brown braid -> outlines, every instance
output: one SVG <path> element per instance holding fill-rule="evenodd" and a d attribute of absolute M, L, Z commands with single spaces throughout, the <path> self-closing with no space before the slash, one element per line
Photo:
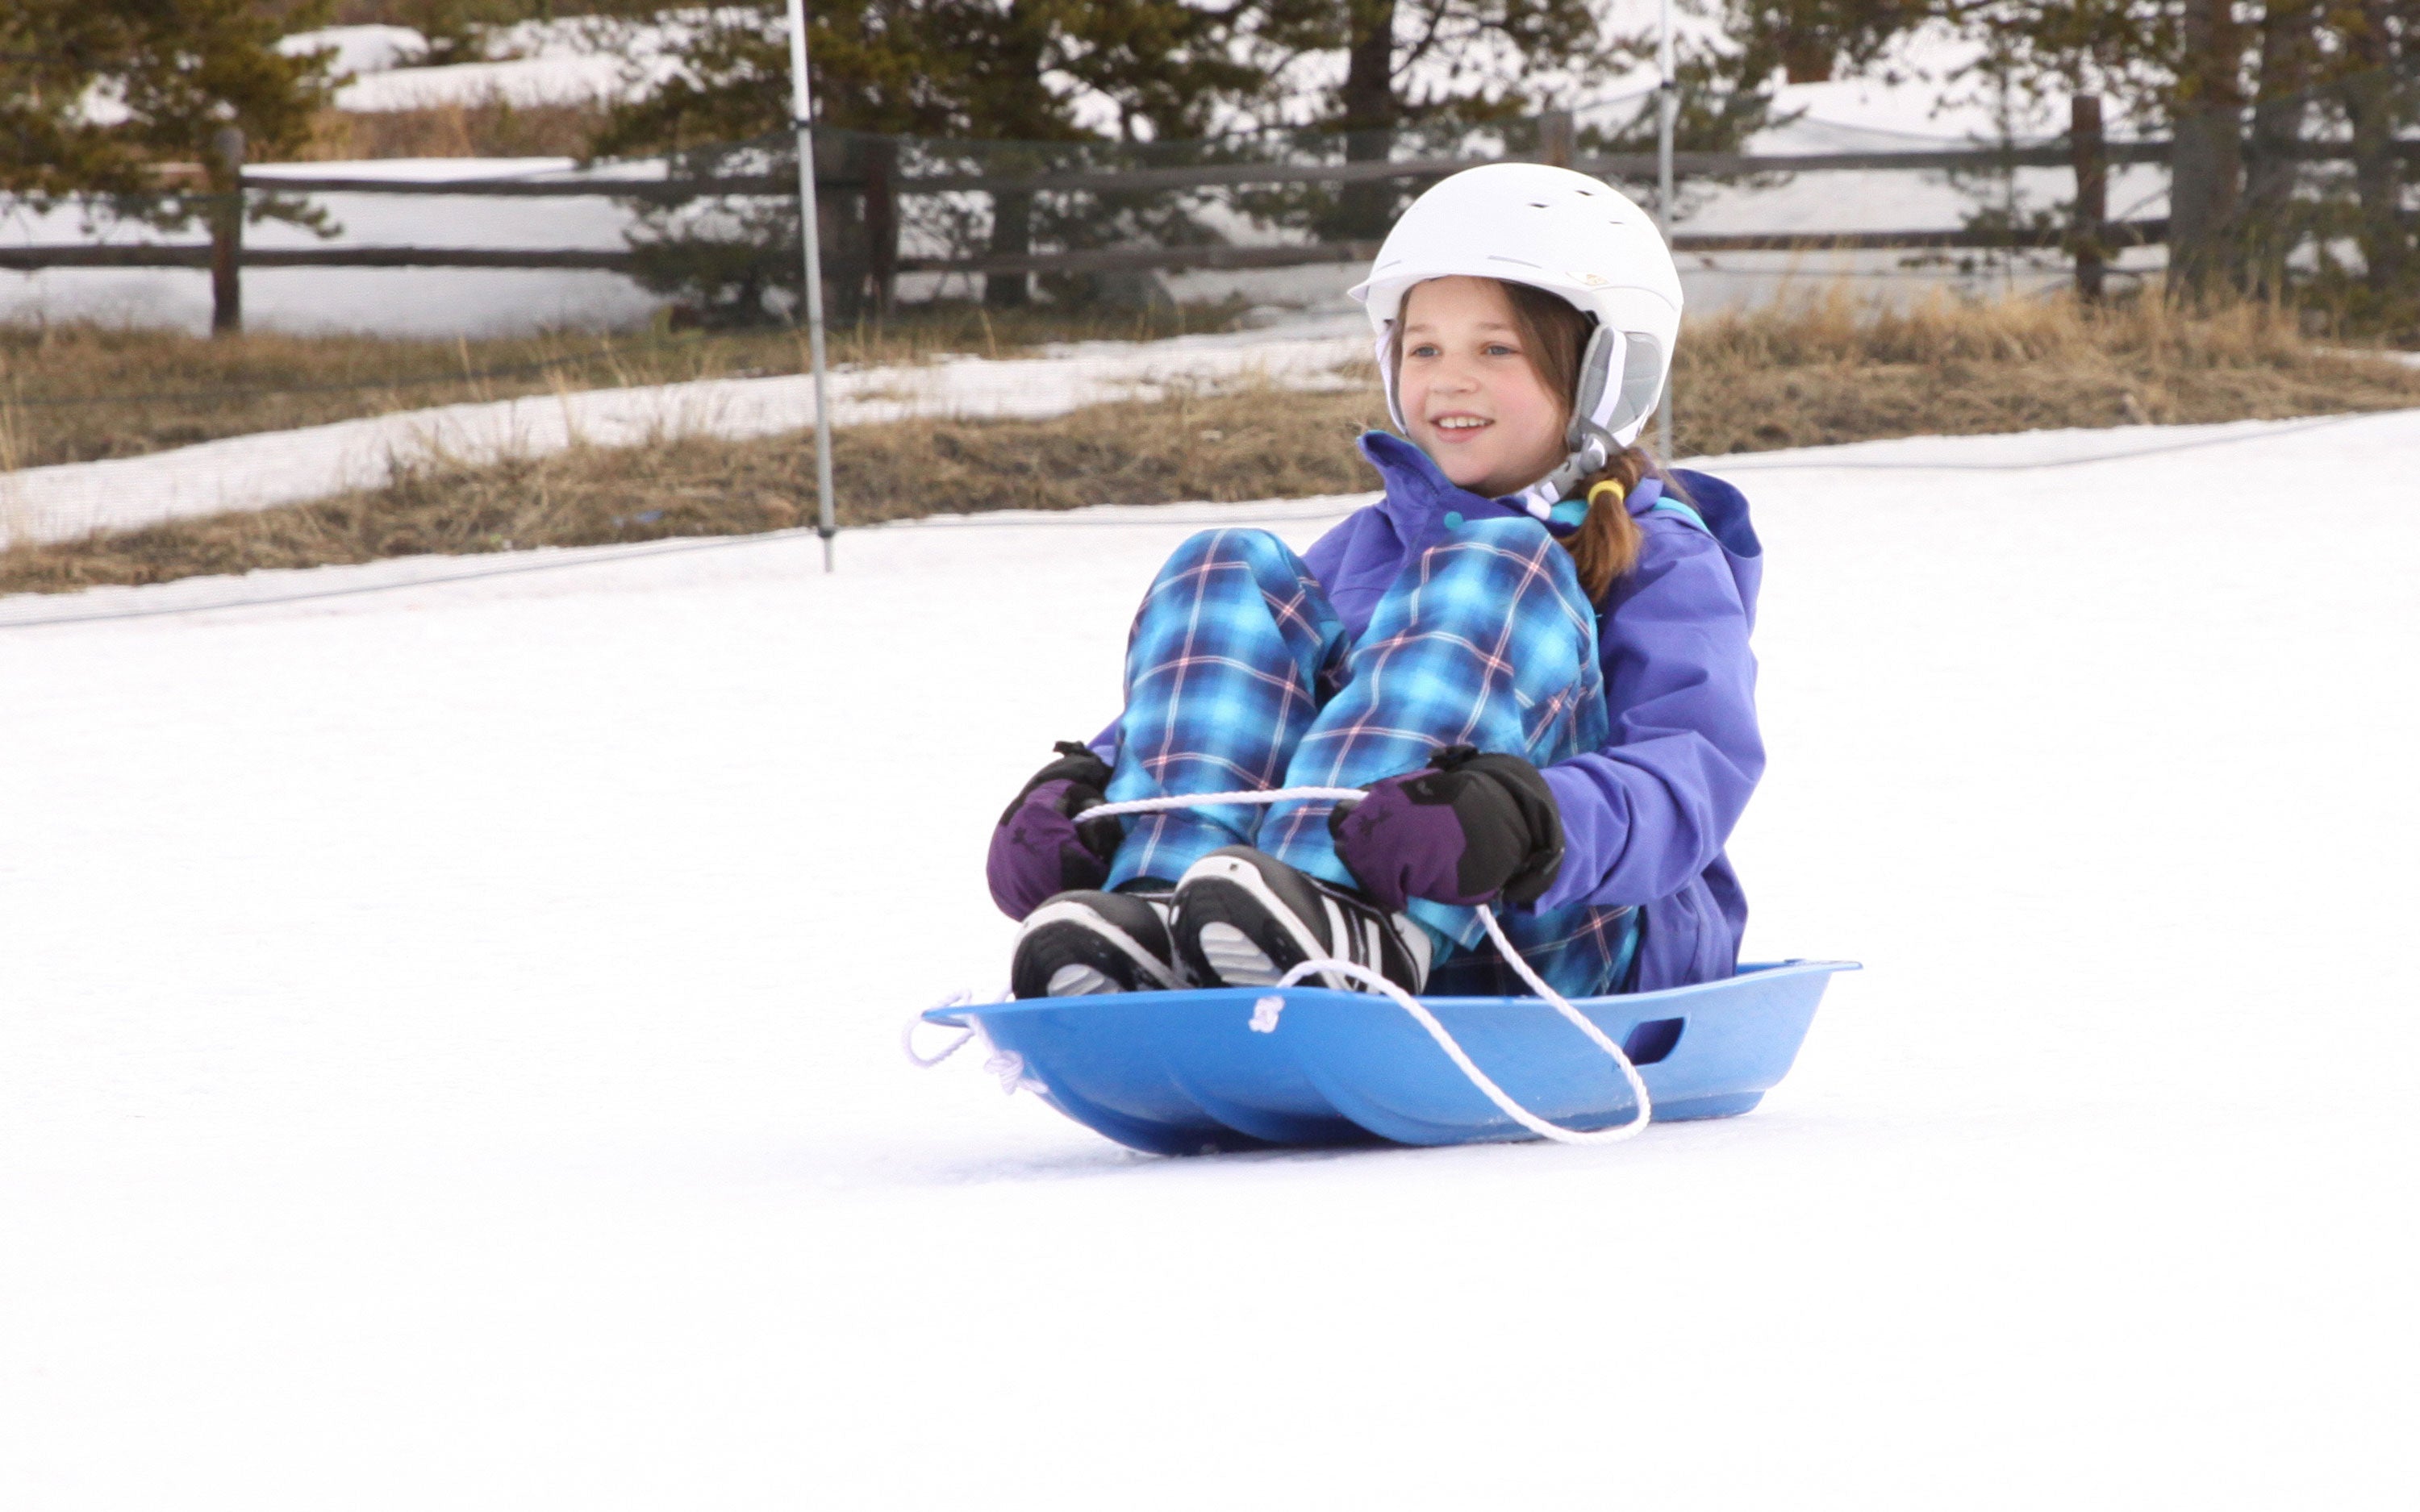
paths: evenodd
<path fill-rule="evenodd" d="M 1645 476 L 1663 476 L 1662 469 L 1641 449 L 1632 445 L 1572 488 L 1569 496 L 1590 501 L 1579 530 L 1562 541 L 1574 558 L 1580 582 L 1591 602 L 1602 603 L 1614 582 L 1636 567 L 1644 534 L 1621 501 Z M 1511 303 L 1522 348 L 1547 392 L 1563 397 L 1566 426 L 1577 387 L 1580 362 L 1592 328 L 1588 316 L 1561 298 L 1528 285 L 1498 280 Z M 1591 497 L 1598 484 L 1616 484 L 1618 487 Z"/>

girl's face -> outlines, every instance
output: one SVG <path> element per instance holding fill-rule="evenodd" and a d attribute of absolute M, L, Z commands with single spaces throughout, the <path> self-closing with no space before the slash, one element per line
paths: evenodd
<path fill-rule="evenodd" d="M 1512 494 L 1550 473 L 1565 458 L 1566 399 L 1547 392 L 1523 345 L 1510 300 L 1495 280 L 1455 275 L 1421 283 L 1408 292 L 1401 313 L 1399 399 L 1410 439 L 1429 455 L 1453 483 L 1475 493 L 1494 497 Z"/>

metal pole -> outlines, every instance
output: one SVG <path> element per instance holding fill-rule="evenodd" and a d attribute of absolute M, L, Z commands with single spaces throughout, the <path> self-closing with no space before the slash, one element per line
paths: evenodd
<path fill-rule="evenodd" d="M 820 273 L 819 224 L 816 203 L 804 0 L 787 0 L 790 54 L 793 80 L 793 114 L 799 158 L 799 192 L 805 285 L 804 293 L 815 407 L 816 474 L 818 503 L 817 532 L 823 543 L 826 571 L 833 571 L 833 539 L 836 533 L 833 495 L 830 426 L 827 387 L 824 315 Z"/>
<path fill-rule="evenodd" d="M 1657 170 L 1658 174 L 1657 223 L 1668 248 L 1671 245 L 1674 188 L 1673 152 L 1678 103 L 1677 100 L 1670 0 L 1659 0 Z M 1672 458 L 1671 420 L 1674 397 L 1668 375 L 1657 419 L 1657 453 L 1668 464 Z"/>

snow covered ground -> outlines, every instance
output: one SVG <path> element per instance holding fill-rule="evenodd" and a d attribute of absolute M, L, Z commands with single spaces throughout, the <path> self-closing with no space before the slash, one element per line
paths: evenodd
<path fill-rule="evenodd" d="M 333 71 L 349 78 L 334 96 L 338 109 L 377 112 L 505 101 L 517 107 L 617 100 L 641 93 L 672 71 L 663 55 L 684 40 L 690 29 L 681 23 L 629 23 L 590 18 L 536 21 L 489 29 L 479 37 L 487 56 L 460 63 L 418 66 L 427 51 L 427 39 L 412 28 L 390 25 L 338 26 L 293 34 L 281 40 L 280 50 L 291 54 L 334 52 Z"/>
<path fill-rule="evenodd" d="M 125 529 L 178 517 L 302 501 L 386 482 L 396 464 L 441 457 L 469 463 L 548 455 L 576 443 L 623 447 L 685 434 L 752 437 L 809 428 L 814 417 L 813 378 L 800 375 L 575 391 L 504 401 L 435 407 L 291 430 L 235 437 L 145 455 L 0 472 L 0 542 L 63 540 L 98 529 Z M 1213 389 L 1260 381 L 1300 390 L 1341 384 L 1340 369 L 1370 356 L 1366 321 L 1355 316 L 1276 333 L 1246 332 L 1143 342 L 1086 342 L 1046 347 L 1028 359 L 946 358 L 923 364 L 847 369 L 828 376 L 835 425 L 884 423 L 917 417 L 1036 418 L 1108 402 L 1157 398 L 1185 388 Z"/>
<path fill-rule="evenodd" d="M 1008 937 L 979 880 L 987 827 L 1048 744 L 1105 717 L 1131 603 L 1155 562 L 1203 519 L 1264 518 L 1300 543 L 1349 501 L 978 519 L 847 533 L 828 578 L 811 538 L 542 557 L 561 570 L 351 592 L 516 563 L 428 561 L 7 604 L 12 614 L 143 610 L 221 592 L 349 595 L 160 619 L 0 630 L 0 1504 L 34 1507 L 1299 1506 L 2397 1507 L 2420 1473 L 2410 1197 L 2420 1027 L 2398 947 L 2412 915 L 2420 525 L 2402 482 L 2420 462 L 2420 413 L 2265 427 L 1910 441 L 1742 460 L 1770 555 L 1760 645 L 1773 769 L 1734 846 L 1755 905 L 1750 955 L 1851 955 L 1794 1072 L 1755 1114 L 1594 1151 L 1526 1147 L 1163 1161 L 1129 1155 L 959 1064 L 919 1074 L 897 1057 L 899 1020 L 954 987 L 997 984 Z"/>

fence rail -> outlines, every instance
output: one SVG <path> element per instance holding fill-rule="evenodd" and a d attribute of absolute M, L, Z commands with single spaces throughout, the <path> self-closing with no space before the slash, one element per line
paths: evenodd
<path fill-rule="evenodd" d="M 1163 248 L 1090 250 L 954 258 L 901 256 L 895 266 L 899 273 L 998 274 L 1271 269 L 1369 262 L 1376 255 L 1378 242 L 1354 241 L 1265 246 L 1214 244 Z M 344 268 L 457 268 L 515 270 L 589 270 L 629 273 L 641 267 L 638 254 L 610 250 L 373 248 L 244 249 L 242 264 L 255 269 Z M 1929 229 L 1826 234 L 1678 233 L 1672 239 L 1676 252 L 1813 252 L 1854 250 L 2053 249 L 2067 244 L 2064 230 L 1976 231 Z M 209 243 L 0 248 L 0 270 L 33 271 L 48 268 L 209 268 L 213 250 Z M 2155 245 L 2165 239 L 2168 223 L 2164 219 L 2110 224 L 2103 231 L 2114 245 Z"/>
<path fill-rule="evenodd" d="M 1566 116 L 1540 134 L 1547 152 L 1328 162 L 1242 162 L 1030 173 L 908 173 L 899 171 L 895 144 L 877 141 L 874 151 L 817 149 L 817 184 L 865 195 L 867 226 L 880 225 L 886 242 L 871 254 L 877 289 L 900 273 L 993 275 L 1270 269 L 1366 261 L 1376 244 L 1364 240 L 1249 245 L 1224 243 L 1041 252 L 1004 249 L 976 255 L 918 256 L 897 251 L 895 201 L 902 196 L 971 193 L 1009 195 L 1046 191 L 1152 192 L 1242 185 L 1345 184 L 1438 177 L 1487 161 L 1554 161 L 1612 180 L 1651 177 L 1656 164 L 1652 154 L 1577 155 Z M 225 278 L 236 268 L 449 268 L 638 271 L 642 251 L 368 246 L 244 248 L 231 196 L 221 195 L 212 244 L 0 246 L 0 270 L 30 271 L 53 268 L 209 268 Z M 1673 159 L 1678 177 L 1703 180 L 1828 172 L 1985 172 L 2034 167 L 2092 169 L 2170 161 L 2168 139 L 2104 140 L 2096 110 L 2068 141 L 2021 146 L 1785 154 L 1680 152 Z M 713 196 L 796 199 L 798 181 L 785 176 L 405 180 L 241 171 L 237 180 L 245 193 L 520 198 L 610 198 L 671 205 Z M 1988 230 L 1930 228 L 1839 233 L 1678 233 L 1673 248 L 1681 253 L 2075 248 L 2081 266 L 2119 246 L 2162 243 L 2170 232 L 2167 220 L 2104 223 L 2080 200 L 2077 222 L 2068 227 Z M 2350 142 L 2298 143 L 2285 155 L 2305 161 L 2342 161 L 2353 155 Z M 2394 144 L 2400 159 L 2420 162 L 2420 139 Z M 240 139 L 228 162 L 240 163 Z"/>
<path fill-rule="evenodd" d="M 1502 158 L 1418 158 L 1326 163 L 1251 162 L 1029 174 L 901 174 L 891 181 L 891 192 L 897 195 L 1045 191 L 1138 192 L 1261 184 L 1332 184 L 1445 176 L 1490 161 L 1541 161 L 1536 154 L 1509 154 Z M 246 174 L 245 189 L 271 192 L 518 197 L 616 197 L 675 201 L 719 194 L 796 197 L 796 181 L 784 176 L 748 176 L 713 178 L 464 179 L 437 182 Z M 2068 165 L 2066 146 L 1800 154 L 1675 153 L 1675 173 L 1686 177 L 1748 177 L 1772 173 L 1862 170 L 1947 171 Z M 1606 178 L 1650 178 L 1656 171 L 1652 153 L 1572 158 L 1569 166 Z M 2110 143 L 2111 161 L 2120 162 L 2165 161 L 2165 141 Z M 818 172 L 817 183 L 842 189 L 862 189 L 869 180 L 845 172 Z"/>
<path fill-rule="evenodd" d="M 1544 161 L 1538 154 L 1508 154 L 1503 158 L 1423 158 L 1334 163 L 1238 162 L 1015 175 L 940 174 L 895 176 L 889 186 L 895 195 L 1044 191 L 1132 192 L 1260 184 L 1347 183 L 1444 176 L 1490 161 Z M 245 174 L 244 188 L 261 192 L 347 193 L 413 196 L 610 197 L 677 201 L 721 194 L 794 198 L 797 182 L 787 176 L 648 178 L 402 180 Z M 1851 171 L 1983 171 L 2020 167 L 2071 167 L 2074 149 L 2066 143 L 2015 147 L 1784 154 L 1675 152 L 1675 175 L 1685 177 L 1742 177 L 1773 174 Z M 1603 178 L 1652 179 L 1657 160 L 1650 153 L 1572 157 L 1567 165 Z M 2116 166 L 2166 162 L 2173 149 L 2167 138 L 2106 142 L 2104 161 Z M 2283 155 L 2299 162 L 2350 161 L 2351 144 L 2304 142 L 2292 145 Z M 817 184 L 850 190 L 866 188 L 868 178 L 849 173 L 818 172 Z M 2420 163 L 2420 139 L 2397 143 L 2397 157 Z"/>

